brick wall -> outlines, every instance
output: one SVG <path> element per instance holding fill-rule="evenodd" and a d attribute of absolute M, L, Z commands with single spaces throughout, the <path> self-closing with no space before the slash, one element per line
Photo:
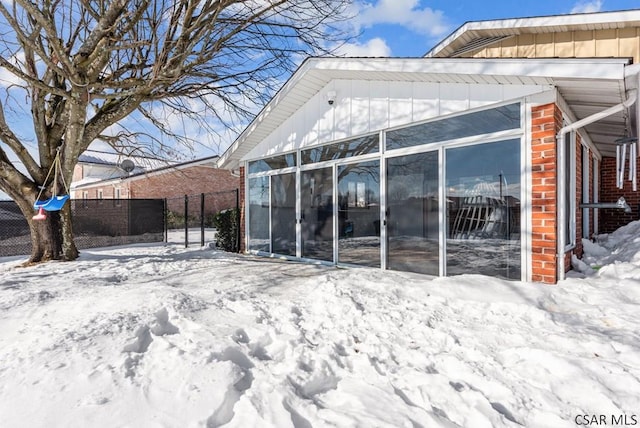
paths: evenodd
<path fill-rule="evenodd" d="M 594 202 L 594 182 L 595 172 L 593 168 L 594 162 L 594 154 L 590 149 L 589 154 L 589 202 Z M 589 230 L 591 235 L 594 233 L 595 229 L 594 215 L 594 211 L 590 209 L 589 222 Z"/>
<path fill-rule="evenodd" d="M 238 187 L 238 177 L 233 176 L 230 171 L 201 166 L 194 166 L 178 170 L 170 169 L 163 173 L 155 173 L 144 177 L 131 180 L 131 198 L 169 198 L 202 193 L 222 192 L 237 189 Z"/>
<path fill-rule="evenodd" d="M 230 171 L 200 166 L 194 166 L 178 170 L 169 169 L 165 172 L 136 177 L 130 180 L 125 179 L 121 181 L 82 187 L 76 190 L 76 197 L 80 197 L 83 191 L 89 191 L 89 198 L 97 198 L 98 191 L 102 190 L 104 199 L 112 199 L 115 195 L 115 188 L 121 188 L 121 199 L 142 199 L 171 198 L 203 193 L 225 192 L 237 189 L 239 184 L 238 177 L 232 175 Z"/>
<path fill-rule="evenodd" d="M 616 202 L 620 196 L 623 196 L 632 209 L 632 213 L 626 214 L 623 210 L 617 209 L 599 209 L 599 233 L 610 233 L 623 226 L 639 218 L 640 192 L 632 190 L 632 183 L 627 180 L 628 176 L 628 162 L 626 162 L 625 169 L 625 177 L 623 190 L 616 187 L 616 159 L 612 157 L 603 157 L 600 166 L 600 202 Z"/>
<path fill-rule="evenodd" d="M 557 222 L 557 169 L 556 136 L 562 122 L 562 115 L 556 104 L 552 103 L 532 108 L 532 255 L 532 280 L 551 284 L 557 282 L 557 269 L 556 258 L 557 238 L 556 234 Z"/>
<path fill-rule="evenodd" d="M 245 227 L 245 217 L 246 213 L 245 204 L 245 168 L 240 166 L 239 191 L 240 215 L 240 252 L 244 252 L 246 250 L 245 241 L 246 232 Z"/>

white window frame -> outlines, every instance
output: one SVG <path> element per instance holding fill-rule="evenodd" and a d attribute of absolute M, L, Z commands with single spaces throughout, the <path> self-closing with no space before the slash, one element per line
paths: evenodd
<path fill-rule="evenodd" d="M 560 136 L 558 151 L 558 227 L 559 248 L 561 249 L 563 254 L 576 247 L 576 180 L 574 179 L 576 171 L 576 131 L 569 131 Z M 567 190 L 567 186 L 569 186 L 569 198 L 568 205 L 565 197 Z M 567 171 L 567 156 L 569 156 L 569 168 Z M 564 262 L 560 260 L 560 264 L 564 267 Z M 568 243 L 566 238 L 567 232 L 569 236 Z"/>
<path fill-rule="evenodd" d="M 589 160 L 591 151 L 588 146 L 582 145 L 582 203 L 590 203 L 590 189 L 591 179 L 590 181 L 591 163 Z M 590 221 L 591 217 L 589 208 L 582 208 L 582 238 L 588 239 L 591 233 L 590 226 Z"/>
<path fill-rule="evenodd" d="M 333 261 L 307 260 L 324 265 L 339 265 L 338 260 L 338 222 L 336 210 L 338 209 L 338 193 L 335 188 L 338 182 L 337 167 L 341 165 L 372 160 L 379 160 L 380 176 L 380 265 L 382 270 L 387 270 L 387 232 L 386 221 L 387 197 L 386 181 L 387 177 L 386 164 L 388 159 L 401 156 L 430 152 L 438 152 L 439 165 L 440 197 L 439 219 L 440 225 L 440 247 L 439 276 L 446 276 L 446 214 L 443 203 L 446 199 L 445 154 L 446 149 L 486 144 L 511 139 L 520 139 L 522 172 L 520 178 L 521 188 L 521 279 L 529 278 L 530 270 L 527 260 L 530 243 L 527 220 L 531 215 L 528 202 L 531 196 L 526 184 L 530 182 L 529 160 L 530 144 L 529 122 L 530 118 L 530 103 L 524 98 L 519 98 L 449 114 L 426 120 L 381 129 L 377 131 L 379 135 L 379 150 L 376 152 L 306 164 L 302 165 L 302 152 L 309 149 L 335 144 L 372 135 L 376 133 L 364 133 L 309 146 L 299 147 L 294 151 L 279 153 L 275 156 L 296 153 L 296 166 L 257 172 L 249 173 L 249 163 L 273 157 L 273 153 L 267 156 L 240 160 L 245 169 L 245 207 L 249 207 L 249 181 L 254 178 L 269 176 L 269 204 L 271 203 L 271 176 L 287 173 L 296 173 L 296 256 L 277 255 L 282 258 L 308 260 L 302 257 L 302 249 L 301 202 L 300 198 L 301 184 L 301 174 L 306 171 L 327 168 L 332 168 L 334 217 L 333 232 L 334 236 L 333 249 Z M 457 138 L 390 150 L 386 150 L 386 136 L 390 131 L 457 116 L 462 116 L 480 111 L 493 109 L 516 102 L 520 104 L 521 119 L 519 128 Z M 264 251 L 249 250 L 250 232 L 250 213 L 247 208 L 244 221 L 245 229 L 244 241 L 247 253 L 263 255 Z M 272 240 L 271 206 L 269 205 L 269 249 L 268 254 L 273 254 L 271 246 Z M 575 172 L 575 158 L 572 168 Z"/>

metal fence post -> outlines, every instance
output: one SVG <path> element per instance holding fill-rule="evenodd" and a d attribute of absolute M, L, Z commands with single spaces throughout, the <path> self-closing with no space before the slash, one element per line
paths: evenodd
<path fill-rule="evenodd" d="M 168 203 L 167 198 L 163 198 L 163 213 L 164 233 L 164 239 L 165 243 L 168 243 Z"/>
<path fill-rule="evenodd" d="M 185 248 L 187 248 L 189 243 L 188 234 L 189 234 L 188 215 L 188 199 L 189 201 L 188 195 L 185 195 L 184 198 L 185 203 L 184 208 L 184 212 L 185 232 Z"/>
<path fill-rule="evenodd" d="M 201 222 L 200 227 L 201 225 L 201 247 L 203 247 L 205 243 L 205 194 L 201 193 L 200 197 L 201 207 L 200 205 Z"/>

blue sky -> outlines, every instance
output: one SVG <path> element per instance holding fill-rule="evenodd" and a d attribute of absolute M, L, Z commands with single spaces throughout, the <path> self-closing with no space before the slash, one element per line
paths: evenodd
<path fill-rule="evenodd" d="M 342 50 L 343 54 L 354 56 L 421 56 L 461 25 L 468 21 L 552 15 L 574 13 L 636 9 L 640 7 L 638 0 L 610 0 L 576 1 L 558 0 L 490 1 L 468 0 L 370 0 L 359 1 L 357 15 L 354 24 L 363 33 L 356 42 L 345 46 Z"/>

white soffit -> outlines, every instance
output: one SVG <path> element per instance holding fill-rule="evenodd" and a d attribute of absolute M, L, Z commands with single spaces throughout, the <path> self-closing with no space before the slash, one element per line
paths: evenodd
<path fill-rule="evenodd" d="M 333 80 L 384 81 L 518 85 L 533 85 L 558 86 L 561 91 L 566 86 L 568 91 L 576 90 L 576 96 L 596 89 L 607 97 L 620 96 L 619 81 L 624 82 L 626 59 L 467 59 L 432 58 L 311 58 L 304 62 L 295 73 L 220 158 L 218 165 L 223 168 L 236 168 L 241 158 L 245 155 Z M 613 87 L 617 88 L 613 94 L 609 93 Z M 603 102 L 608 103 L 613 100 L 608 98 Z"/>
<path fill-rule="evenodd" d="M 440 57 L 453 57 L 474 48 L 482 47 L 505 38 L 522 34 L 534 34 L 611 29 L 616 29 L 640 26 L 640 9 L 620 11 L 562 15 L 481 21 L 474 21 L 465 23 L 424 55 L 429 58 Z"/>

